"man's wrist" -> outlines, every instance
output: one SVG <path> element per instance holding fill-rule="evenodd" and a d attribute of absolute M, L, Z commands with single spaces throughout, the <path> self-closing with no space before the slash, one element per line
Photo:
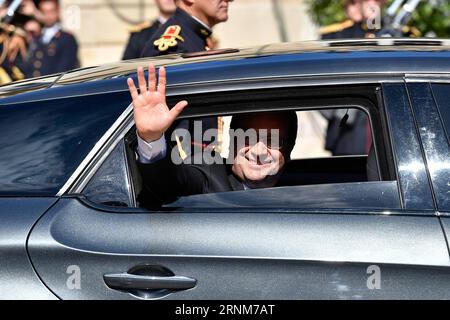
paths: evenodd
<path fill-rule="evenodd" d="M 147 143 L 149 143 L 160 140 L 163 135 L 163 134 L 158 135 L 160 136 L 151 135 L 147 135 L 143 134 L 138 131 L 137 130 L 137 135 L 143 140 Z"/>
<path fill-rule="evenodd" d="M 138 134 L 137 137 L 138 146 L 137 151 L 139 158 L 139 162 L 145 164 L 152 163 L 161 159 L 165 157 L 167 148 L 165 139 L 164 134 L 157 140 L 151 142 L 147 142 L 143 139 Z"/>

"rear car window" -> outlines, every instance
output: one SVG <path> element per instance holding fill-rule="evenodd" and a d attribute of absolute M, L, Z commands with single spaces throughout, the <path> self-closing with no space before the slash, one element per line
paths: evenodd
<path fill-rule="evenodd" d="M 65 183 L 101 137 L 109 128 L 130 103 L 129 92 L 121 92 L 63 98 L 51 100 L 6 104 L 0 105 L 0 195 L 37 195 L 54 196 Z"/>

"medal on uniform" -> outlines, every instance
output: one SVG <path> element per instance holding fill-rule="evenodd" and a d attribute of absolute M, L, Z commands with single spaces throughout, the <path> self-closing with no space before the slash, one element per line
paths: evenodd
<path fill-rule="evenodd" d="M 174 47 L 178 44 L 177 40 L 184 42 L 184 39 L 179 35 L 181 31 L 181 27 L 177 25 L 172 25 L 167 28 L 164 33 L 159 39 L 154 42 L 154 44 L 158 49 L 160 51 L 165 51 L 169 49 L 170 47 Z"/>

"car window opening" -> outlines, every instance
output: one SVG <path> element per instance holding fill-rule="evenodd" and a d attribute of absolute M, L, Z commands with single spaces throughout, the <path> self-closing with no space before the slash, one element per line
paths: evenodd
<path fill-rule="evenodd" d="M 383 174 L 385 170 L 380 164 L 375 141 L 384 141 L 380 126 L 372 127 L 378 120 L 370 118 L 368 110 L 353 105 L 341 106 L 337 108 L 328 107 L 303 108 L 266 112 L 239 113 L 205 117 L 192 117 L 178 120 L 164 135 L 164 141 L 153 148 L 160 148 L 162 143 L 166 145 L 165 155 L 159 154 L 153 163 L 143 163 L 139 149 L 140 143 L 134 127 L 128 134 L 122 146 L 115 149 L 87 185 L 83 193 L 89 201 L 112 207 L 140 207 L 152 210 L 161 210 L 165 208 L 256 207 L 260 206 L 313 207 L 329 204 L 338 207 L 345 206 L 346 202 L 365 199 L 357 195 L 368 187 L 365 183 L 386 181 L 380 188 L 390 195 L 381 201 L 373 191 L 366 191 L 376 196 L 366 198 L 362 206 L 396 206 L 398 199 L 397 182 Z M 309 201 L 304 195 L 310 195 Z"/>

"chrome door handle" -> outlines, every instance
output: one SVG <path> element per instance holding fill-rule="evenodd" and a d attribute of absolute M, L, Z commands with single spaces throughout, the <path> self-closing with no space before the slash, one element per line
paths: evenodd
<path fill-rule="evenodd" d="M 195 279 L 183 276 L 153 276 L 137 275 L 126 273 L 118 273 L 116 274 L 107 274 L 103 276 L 105 282 L 111 289 L 128 290 L 159 290 L 163 289 L 170 290 L 186 290 L 195 287 L 197 280 Z"/>

